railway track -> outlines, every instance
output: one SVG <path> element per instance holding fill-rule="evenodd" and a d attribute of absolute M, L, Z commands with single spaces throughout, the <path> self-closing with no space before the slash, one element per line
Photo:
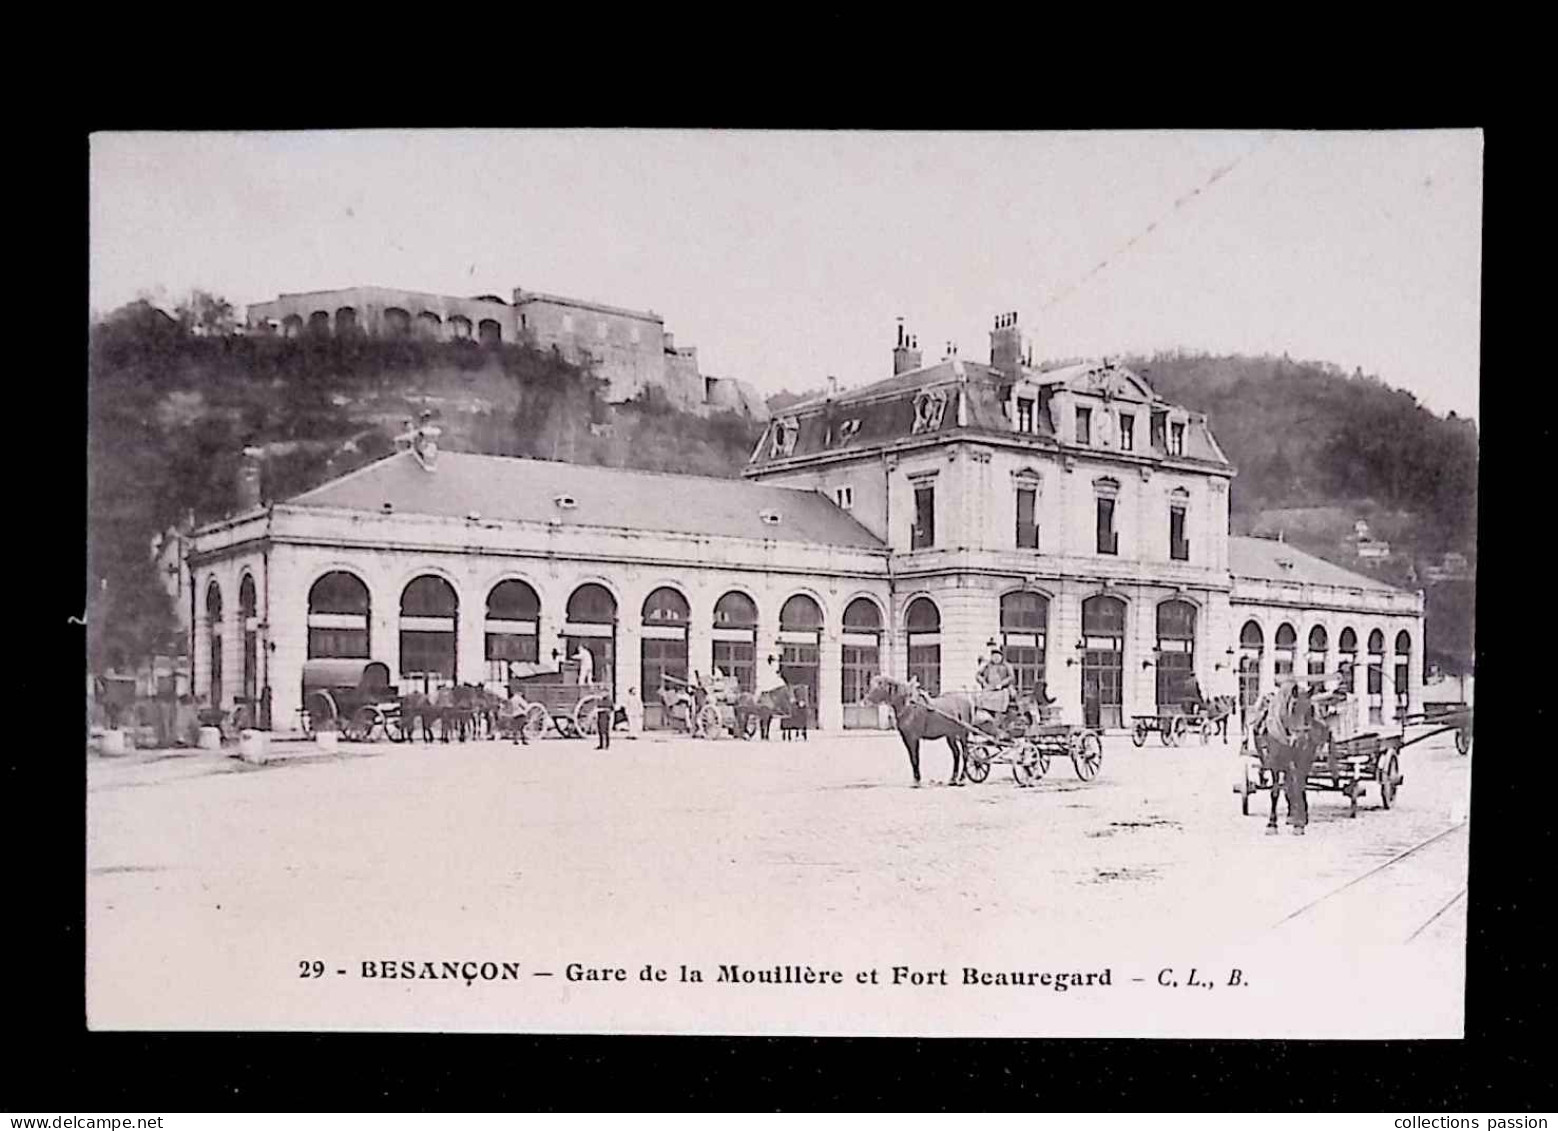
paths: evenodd
<path fill-rule="evenodd" d="M 1272 930 L 1283 934 L 1325 933 L 1328 928 L 1341 928 L 1357 942 L 1359 929 L 1373 928 L 1379 943 L 1411 943 L 1464 900 L 1467 892 L 1464 840 L 1468 822 L 1460 821 L 1420 841 L 1299 907 L 1274 924 Z M 1410 860 L 1417 866 L 1411 872 L 1401 866 Z"/>

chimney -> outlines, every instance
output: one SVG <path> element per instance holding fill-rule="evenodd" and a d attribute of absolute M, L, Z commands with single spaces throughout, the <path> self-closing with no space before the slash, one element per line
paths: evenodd
<path fill-rule="evenodd" d="M 990 337 L 990 366 L 1010 377 L 1018 377 L 1023 363 L 1023 352 L 1017 312 L 1010 312 L 996 317 Z"/>
<path fill-rule="evenodd" d="M 897 343 L 893 352 L 893 375 L 897 375 L 922 368 L 922 355 L 915 337 L 905 333 L 904 321 L 900 316 L 897 328 Z"/>
<path fill-rule="evenodd" d="M 243 451 L 237 475 L 237 509 L 240 514 L 259 508 L 262 502 L 262 477 L 261 460 L 263 456 L 263 449 L 256 447 L 246 447 Z"/>
<path fill-rule="evenodd" d="M 667 352 L 675 352 L 675 344 L 674 333 L 668 331 L 663 333 L 663 338 L 664 350 Z"/>

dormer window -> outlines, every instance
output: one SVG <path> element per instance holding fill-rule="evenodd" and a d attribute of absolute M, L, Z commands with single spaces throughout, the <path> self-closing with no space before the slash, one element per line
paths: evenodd
<path fill-rule="evenodd" d="M 1030 398 L 1019 397 L 1016 401 L 1016 425 L 1018 433 L 1031 434 L 1035 431 L 1035 401 Z"/>
<path fill-rule="evenodd" d="M 1092 411 L 1089 407 L 1077 407 L 1076 412 L 1076 443 L 1083 445 L 1090 445 L 1092 441 L 1091 435 Z"/>
<path fill-rule="evenodd" d="M 860 431 L 861 421 L 857 418 L 844 421 L 841 425 L 838 432 L 836 442 L 841 445 L 853 438 Z"/>
<path fill-rule="evenodd" d="M 770 454 L 772 458 L 785 458 L 792 454 L 797 440 L 799 430 L 798 423 L 793 417 L 774 422 Z"/>
<path fill-rule="evenodd" d="M 1119 419 L 1119 428 L 1120 450 L 1127 452 L 1134 450 L 1134 427 L 1135 415 L 1131 413 L 1121 413 Z"/>
<path fill-rule="evenodd" d="M 853 506 L 853 490 L 852 486 L 839 486 L 834 489 L 834 498 L 837 505 L 842 509 L 847 510 L 851 510 Z"/>
<path fill-rule="evenodd" d="M 1154 450 L 1165 449 L 1167 445 L 1166 430 L 1167 414 L 1163 411 L 1153 411 L 1151 414 L 1149 443 Z"/>
<path fill-rule="evenodd" d="M 1170 455 L 1179 456 L 1184 455 L 1184 444 L 1186 427 L 1184 423 L 1176 422 L 1170 425 L 1168 449 Z"/>

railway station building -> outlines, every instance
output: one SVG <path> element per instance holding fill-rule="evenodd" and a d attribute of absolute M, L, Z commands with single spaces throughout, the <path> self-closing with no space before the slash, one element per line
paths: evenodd
<path fill-rule="evenodd" d="M 598 678 L 621 697 L 638 688 L 654 727 L 661 679 L 720 669 L 751 689 L 767 656 L 775 655 L 788 682 L 808 684 L 820 729 L 883 726 L 886 711 L 859 702 L 877 672 L 915 678 L 930 691 L 969 688 L 991 641 L 1001 645 L 1024 690 L 1042 684 L 1071 721 L 1114 729 L 1181 700 L 1192 685 L 1249 702 L 1283 675 L 1349 671 L 1368 722 L 1420 707 L 1424 600 L 1274 541 L 1229 536 L 1228 488 L 1234 472 L 1202 415 L 1161 400 L 1140 376 L 1107 361 L 1041 370 L 1027 364 L 1015 313 L 995 319 L 988 365 L 948 355 L 928 366 L 900 327 L 890 377 L 787 408 L 770 422 L 739 481 L 437 451 L 435 427 L 408 432 L 404 450 L 293 499 L 251 508 L 196 532 L 189 554 L 195 689 L 224 706 L 268 695 L 273 729 L 296 727 L 305 659 L 347 656 L 385 661 L 407 689 L 451 682 L 503 682 L 510 661 L 553 662 L 589 648 Z"/>

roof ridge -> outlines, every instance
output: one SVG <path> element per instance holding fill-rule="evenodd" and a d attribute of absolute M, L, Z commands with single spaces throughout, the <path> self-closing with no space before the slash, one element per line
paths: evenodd
<path fill-rule="evenodd" d="M 306 491 L 279 501 L 286 503 L 300 502 L 320 492 L 359 477 L 397 458 L 404 456 L 410 458 L 413 454 L 407 449 L 393 452 L 372 461 Z"/>
<path fill-rule="evenodd" d="M 686 480 L 690 479 L 727 485 L 738 484 L 770 490 L 806 495 L 822 494 L 814 489 L 787 486 L 779 484 L 757 483 L 741 477 L 731 477 L 596 464 L 586 464 L 526 456 L 509 456 L 492 453 L 455 451 L 440 449 L 439 458 L 444 459 L 450 456 L 498 460 L 516 463 L 533 463 L 559 466 L 585 471 L 612 472 Z M 342 482 L 347 475 L 330 483 Z"/>

